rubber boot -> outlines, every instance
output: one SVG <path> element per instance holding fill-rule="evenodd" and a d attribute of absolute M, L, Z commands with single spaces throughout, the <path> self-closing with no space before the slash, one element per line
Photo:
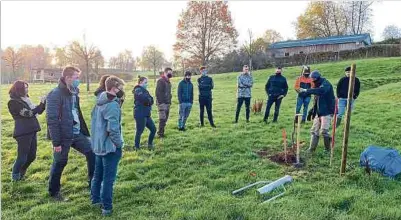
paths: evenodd
<path fill-rule="evenodd" d="M 310 146 L 307 151 L 308 153 L 312 153 L 316 150 L 319 140 L 319 136 L 315 135 L 311 135 L 310 144 Z"/>
<path fill-rule="evenodd" d="M 331 137 L 324 137 L 324 144 L 325 150 L 326 152 L 330 152 L 331 150 Z"/>

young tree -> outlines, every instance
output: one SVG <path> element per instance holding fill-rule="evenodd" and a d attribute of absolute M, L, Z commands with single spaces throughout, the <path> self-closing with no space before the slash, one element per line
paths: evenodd
<path fill-rule="evenodd" d="M 263 40 L 268 44 L 267 46 L 276 42 L 283 41 L 283 38 L 281 34 L 275 30 L 271 29 L 267 29 L 264 34 L 263 36 Z"/>
<path fill-rule="evenodd" d="M 219 56 L 229 52 L 231 48 L 235 45 L 238 34 L 233 24 L 230 11 L 229 11 L 227 3 L 222 1 L 188 1 L 186 10 L 182 12 L 178 21 L 176 36 L 177 40 L 173 49 L 179 53 L 187 52 L 190 58 L 199 64 L 206 65 L 211 58 L 215 56 Z"/>
<path fill-rule="evenodd" d="M 344 9 L 345 7 L 347 21 L 349 28 L 349 33 L 352 34 L 360 34 L 368 32 L 371 22 L 373 14 L 372 13 L 372 9 L 371 7 L 374 2 L 372 1 L 350 1 L 344 3 Z"/>
<path fill-rule="evenodd" d="M 154 72 L 154 79 L 156 83 L 156 70 L 159 70 L 162 66 L 164 63 L 164 54 L 154 46 L 152 45 L 145 47 L 142 53 L 142 59 L 141 57 L 142 63 L 143 65 L 147 67 L 152 67 Z"/>

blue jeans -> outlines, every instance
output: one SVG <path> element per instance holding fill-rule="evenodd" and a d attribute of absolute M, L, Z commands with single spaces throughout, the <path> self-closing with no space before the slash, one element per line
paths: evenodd
<path fill-rule="evenodd" d="M 140 145 L 140 139 L 145 127 L 147 127 L 150 131 L 149 137 L 148 140 L 148 146 L 153 146 L 153 140 L 156 133 L 156 128 L 154 123 L 151 117 L 137 117 L 139 118 L 135 118 L 136 124 L 135 146 L 135 148 L 139 149 Z"/>
<path fill-rule="evenodd" d="M 342 118 L 345 113 L 347 105 L 347 99 L 345 98 L 339 98 L 338 101 L 338 118 Z M 353 99 L 352 98 L 351 105 L 351 110 L 353 110 L 354 106 L 354 104 L 355 100 Z"/>
<path fill-rule="evenodd" d="M 49 187 L 48 189 L 51 196 L 56 195 L 60 190 L 60 181 L 62 173 L 64 168 L 67 164 L 68 160 L 68 156 L 71 146 L 86 157 L 88 172 L 88 182 L 90 187 L 91 181 L 93 176 L 95 164 L 95 155 L 92 151 L 91 147 L 91 143 L 88 137 L 81 133 L 79 134 L 74 134 L 73 138 L 70 142 L 61 144 L 62 150 L 61 152 L 53 152 L 53 163 L 51 167 L 49 181 Z"/>
<path fill-rule="evenodd" d="M 91 187 L 91 198 L 92 204 L 98 203 L 102 203 L 103 209 L 108 210 L 112 210 L 112 206 L 113 186 L 116 178 L 118 166 L 120 160 L 122 156 L 122 148 L 116 148 L 116 151 L 102 156 L 96 155 L 95 169 Z"/>
<path fill-rule="evenodd" d="M 298 96 L 297 100 L 296 109 L 296 114 L 299 114 L 301 110 L 302 106 L 303 106 L 302 122 L 303 121 L 305 121 L 307 117 L 308 110 L 308 106 L 310 102 L 311 98 L 310 96 L 306 97 L 304 97 Z"/>
<path fill-rule="evenodd" d="M 180 104 L 179 105 L 179 112 L 178 127 L 181 128 L 185 128 L 185 126 L 187 119 L 188 118 L 192 107 L 192 103 L 182 103 Z"/>

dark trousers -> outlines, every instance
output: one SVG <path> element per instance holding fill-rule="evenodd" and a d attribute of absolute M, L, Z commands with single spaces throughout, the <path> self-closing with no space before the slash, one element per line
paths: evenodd
<path fill-rule="evenodd" d="M 61 152 L 53 152 L 53 163 L 51 167 L 49 181 L 49 192 L 51 196 L 56 195 L 60 190 L 60 181 L 62 173 L 64 168 L 67 164 L 68 160 L 68 155 L 71 147 L 73 148 L 85 156 L 87 161 L 88 177 L 88 182 L 90 187 L 91 180 L 93 176 L 95 164 L 95 154 L 92 152 L 90 140 L 86 136 L 81 133 L 81 134 L 74 135 L 72 142 L 68 144 L 61 144 L 62 150 Z"/>
<path fill-rule="evenodd" d="M 17 153 L 17 157 L 14 163 L 12 171 L 12 177 L 14 180 L 18 180 L 23 177 L 27 169 L 30 165 L 35 159 L 36 158 L 37 146 L 37 134 L 38 133 L 34 132 L 33 133 L 25 135 L 18 137 L 15 138 L 17 142 L 18 146 Z"/>
<path fill-rule="evenodd" d="M 277 97 L 271 97 L 269 96 L 266 107 L 264 118 L 265 122 L 268 118 L 270 113 L 271 106 L 272 108 L 273 103 L 275 104 L 275 108 L 273 122 L 276 122 L 278 118 L 279 114 L 280 106 L 282 101 L 282 97 L 281 99 L 277 99 Z"/>
<path fill-rule="evenodd" d="M 116 178 L 118 166 L 120 160 L 122 156 L 122 149 L 117 147 L 115 151 L 102 156 L 96 155 L 95 169 L 91 187 L 91 200 L 93 204 L 102 203 L 103 209 L 108 210 L 112 210 L 113 186 Z"/>
<path fill-rule="evenodd" d="M 240 97 L 239 99 L 238 97 L 236 112 L 235 121 L 238 122 L 238 120 L 241 108 L 243 104 L 243 102 L 245 102 L 246 114 L 246 118 L 247 122 L 249 120 L 250 112 L 250 103 L 251 97 Z"/>
<path fill-rule="evenodd" d="M 135 148 L 139 148 L 140 146 L 140 142 L 141 136 L 145 128 L 145 127 L 149 129 L 150 132 L 148 140 L 148 146 L 153 146 L 153 140 L 156 133 L 156 128 L 154 123 L 151 117 L 137 117 L 139 118 L 135 118 L 136 124 L 135 146 Z"/>
<path fill-rule="evenodd" d="M 210 125 L 214 125 L 212 111 L 212 98 L 206 97 L 208 98 L 203 97 L 199 97 L 200 111 L 200 121 L 201 125 L 204 125 L 204 111 L 205 107 L 208 115 L 208 118 Z"/>

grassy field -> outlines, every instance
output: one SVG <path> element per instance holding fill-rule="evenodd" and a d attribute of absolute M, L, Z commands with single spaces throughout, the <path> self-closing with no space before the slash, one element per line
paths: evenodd
<path fill-rule="evenodd" d="M 339 176 L 343 127 L 339 128 L 333 166 L 329 166 L 328 155 L 324 154 L 321 140 L 317 152 L 306 161 L 306 166 L 298 170 L 290 166 L 282 166 L 257 156 L 252 152 L 261 149 L 268 149 L 272 154 L 282 150 L 281 128 L 285 128 L 291 134 L 296 95 L 292 88 L 283 102 L 278 124 L 262 124 L 262 115 L 251 115 L 251 123 L 245 123 L 245 112 L 242 108 L 239 124 L 233 124 L 236 101 L 236 73 L 212 75 L 215 83 L 213 109 L 217 130 L 207 126 L 198 128 L 199 106 L 196 99 L 188 122 L 187 131 L 183 133 L 177 130 L 178 105 L 176 95 L 179 78 L 173 78 L 173 103 L 166 131 L 167 138 L 162 141 L 156 140 L 156 151 L 124 152 L 121 160 L 114 192 L 114 219 L 306 219 L 401 219 L 401 184 L 375 173 L 368 177 L 358 165 L 360 153 L 369 145 L 389 146 L 401 150 L 400 126 L 401 122 L 401 58 L 382 58 L 312 65 L 312 69 L 317 69 L 335 85 L 343 73 L 343 68 L 353 62 L 357 63 L 357 75 L 362 81 L 362 90 L 352 115 L 347 174 L 343 177 Z M 13 121 L 7 109 L 9 85 L 1 85 L 1 145 L 2 149 L 1 158 L 1 215 L 2 219 L 99 219 L 101 210 L 91 207 L 86 182 L 86 164 L 83 157 L 73 150 L 62 178 L 62 193 L 71 200 L 65 203 L 55 203 L 47 195 L 47 183 L 52 157 L 52 146 L 46 139 L 45 115 L 39 117 L 43 129 L 39 134 L 37 158 L 28 170 L 26 180 L 16 183 L 11 182 L 11 170 L 16 154 L 16 142 L 12 137 Z M 274 180 L 288 174 L 296 180 L 288 186 L 286 195 L 268 204 L 258 205 L 263 201 L 254 188 L 239 196 L 233 196 L 230 192 L 247 184 L 261 180 Z M 123 108 L 124 134 L 127 144 L 132 146 L 134 141 L 135 123 L 132 117 L 133 97 L 131 91 L 134 85 L 130 82 L 126 89 L 129 93 Z M 253 99 L 265 99 L 264 86 L 268 77 L 275 70 L 270 69 L 254 72 Z M 94 104 L 94 95 L 81 92 L 81 104 L 86 120 L 90 123 L 90 112 Z M 30 85 L 30 95 L 35 102 L 55 85 Z M 283 70 L 291 88 L 300 69 L 294 67 Z M 309 142 L 309 122 L 302 127 L 302 140 Z M 153 108 L 153 119 L 158 123 L 157 111 Z M 144 145 L 148 134 L 146 130 L 142 138 Z M 154 88 L 152 83 L 149 90 L 154 94 Z M 93 83 L 92 90 L 97 86 Z"/>

